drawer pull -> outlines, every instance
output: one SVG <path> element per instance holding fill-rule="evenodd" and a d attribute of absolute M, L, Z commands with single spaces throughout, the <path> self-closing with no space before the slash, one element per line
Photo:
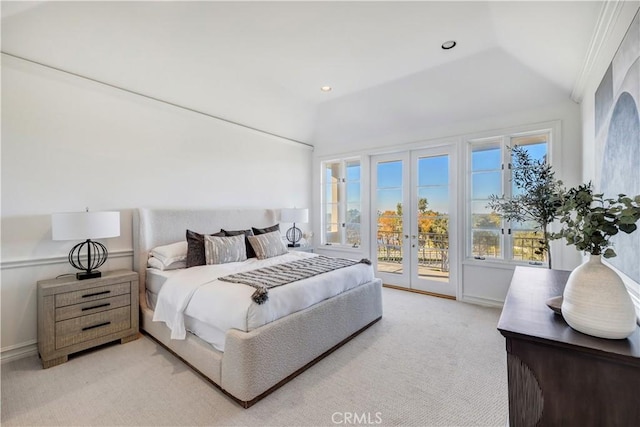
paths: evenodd
<path fill-rule="evenodd" d="M 106 290 L 104 291 L 99 292 L 83 295 L 82 294 L 82 298 L 86 298 L 95 296 L 107 294 L 111 293 L 111 291 L 110 290 Z"/>
<path fill-rule="evenodd" d="M 85 311 L 94 309 L 103 307 L 107 307 L 111 305 L 110 303 L 106 303 L 102 304 L 96 305 L 90 307 L 86 307 L 82 308 L 82 311 Z"/>
<path fill-rule="evenodd" d="M 84 331 L 96 328 L 103 326 L 105 326 L 111 324 L 110 320 L 109 322 L 106 322 L 95 325 L 82 328 L 82 331 Z"/>

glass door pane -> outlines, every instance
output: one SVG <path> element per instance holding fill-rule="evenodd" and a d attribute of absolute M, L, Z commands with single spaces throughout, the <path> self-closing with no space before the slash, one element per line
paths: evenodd
<path fill-rule="evenodd" d="M 373 156 L 371 169 L 373 190 L 372 195 L 372 216 L 375 220 L 373 258 L 377 277 L 381 278 L 384 284 L 405 287 L 409 287 L 409 259 L 406 255 L 409 248 L 408 230 L 410 217 L 403 207 L 410 206 L 407 200 L 409 196 L 408 185 L 408 152 L 396 154 Z"/>
<path fill-rule="evenodd" d="M 419 157 L 417 163 L 417 175 L 416 198 L 417 202 L 416 211 L 418 234 L 415 254 L 416 256 L 418 277 L 444 282 L 448 282 L 449 278 L 449 162 L 448 155 L 441 155 L 432 157 Z"/>
<path fill-rule="evenodd" d="M 377 164 L 376 207 L 377 215 L 377 235 L 378 249 L 377 253 L 378 265 L 378 271 L 395 274 L 403 274 L 403 217 L 402 213 L 403 197 L 403 165 L 401 160 L 381 162 Z"/>
<path fill-rule="evenodd" d="M 452 145 L 413 151 L 411 155 L 411 184 L 412 202 L 410 244 L 411 256 L 411 268 L 410 281 L 412 289 L 443 295 L 455 296 L 457 291 L 456 270 L 457 261 L 455 247 L 451 248 L 456 242 L 456 190 L 455 171 L 452 171 L 455 149 Z"/>

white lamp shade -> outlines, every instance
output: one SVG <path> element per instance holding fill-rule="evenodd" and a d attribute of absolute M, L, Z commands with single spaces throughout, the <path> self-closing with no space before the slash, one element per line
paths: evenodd
<path fill-rule="evenodd" d="M 288 223 L 307 223 L 309 215 L 308 209 L 304 208 L 286 208 L 281 210 L 281 222 Z"/>
<path fill-rule="evenodd" d="M 109 211 L 105 212 L 88 212 L 56 213 L 52 214 L 52 240 L 79 240 L 94 239 L 116 237 L 120 235 L 120 212 L 116 211 Z"/>

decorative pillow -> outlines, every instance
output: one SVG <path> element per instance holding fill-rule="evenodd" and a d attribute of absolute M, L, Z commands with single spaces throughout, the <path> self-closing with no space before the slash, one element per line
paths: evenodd
<path fill-rule="evenodd" d="M 184 260 L 180 261 L 176 261 L 166 265 L 158 258 L 152 256 L 148 260 L 147 266 L 151 268 L 162 270 L 162 271 L 179 269 L 186 268 L 186 261 Z"/>
<path fill-rule="evenodd" d="M 155 258 L 163 263 L 163 265 L 167 266 L 179 261 L 185 261 L 187 257 L 188 246 L 186 241 L 178 242 L 166 245 L 156 247 L 151 250 L 150 256 Z"/>
<path fill-rule="evenodd" d="M 252 228 L 253 234 L 256 235 L 265 234 L 270 232 L 279 231 L 280 231 L 279 224 L 276 224 L 276 225 L 268 227 L 261 229 L 253 227 Z"/>
<path fill-rule="evenodd" d="M 194 232 L 190 230 L 186 230 L 187 251 L 186 266 L 188 268 L 201 265 L 206 265 L 205 249 L 204 240 L 204 235 Z M 211 234 L 213 236 L 223 236 L 225 235 L 221 230 L 220 232 Z"/>
<path fill-rule="evenodd" d="M 244 235 L 245 237 L 246 252 L 247 258 L 252 258 L 257 257 L 247 238 L 254 235 L 251 229 L 245 230 L 234 230 L 230 231 L 221 229 L 225 236 L 231 236 Z"/>
<path fill-rule="evenodd" d="M 229 236 L 221 237 L 208 235 L 204 236 L 206 261 L 207 265 L 214 264 L 220 264 L 243 261 L 247 259 L 245 240 L 245 235 Z"/>
<path fill-rule="evenodd" d="M 288 251 L 281 239 L 280 231 L 275 231 L 255 236 L 249 236 L 248 239 L 257 256 L 260 260 L 286 254 Z"/>

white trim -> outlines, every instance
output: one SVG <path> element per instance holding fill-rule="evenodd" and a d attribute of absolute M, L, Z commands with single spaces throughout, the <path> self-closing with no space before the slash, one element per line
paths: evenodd
<path fill-rule="evenodd" d="M 546 265 L 541 266 L 533 265 L 529 265 L 528 263 L 524 263 L 513 261 L 507 261 L 502 259 L 498 259 L 490 258 L 483 260 L 478 260 L 474 258 L 467 258 L 462 261 L 462 265 L 467 265 L 477 267 L 486 267 L 502 269 L 507 270 L 514 270 L 518 266 L 523 266 L 539 268 L 547 268 Z"/>
<path fill-rule="evenodd" d="M 26 342 L 14 345 L 8 346 L 4 348 L 0 349 L 0 361 L 2 364 L 16 360 L 32 356 L 38 354 L 37 344 L 37 340 L 31 340 Z"/>
<path fill-rule="evenodd" d="M 459 144 L 462 140 L 463 134 L 450 136 L 438 137 L 417 141 L 408 142 L 396 144 L 375 148 L 344 152 L 337 154 L 323 155 L 314 157 L 317 162 L 330 162 L 333 158 L 337 161 L 341 159 L 346 159 L 361 156 L 370 156 L 390 154 L 426 148 L 432 148 L 454 144 Z"/>
<path fill-rule="evenodd" d="M 577 103 L 581 103 L 583 99 L 585 89 L 594 65 L 599 57 L 601 48 L 609 36 L 617 21 L 619 15 L 624 5 L 624 1 L 618 0 L 610 0 L 604 2 L 601 8 L 595 30 L 586 55 L 584 63 L 576 80 L 571 95 L 571 99 Z"/>
<path fill-rule="evenodd" d="M 477 297 L 470 296 L 466 295 L 468 296 L 464 296 L 459 300 L 462 302 L 469 303 L 486 306 L 502 308 L 505 302 L 503 301 L 492 299 Z"/>
<path fill-rule="evenodd" d="M 19 268 L 24 268 L 47 265 L 60 264 L 65 264 L 69 263 L 67 256 L 56 256 L 54 257 L 33 258 L 4 261 L 0 262 L 0 270 L 3 270 Z M 109 252 L 109 259 L 118 258 L 133 257 L 133 249 L 128 249 L 126 250 L 122 250 Z"/>
<path fill-rule="evenodd" d="M 104 86 L 149 100 L 161 103 L 186 111 L 241 127 L 251 131 L 274 137 L 283 142 L 297 144 L 312 151 L 315 149 L 314 145 L 306 142 L 274 133 L 255 127 L 228 119 L 221 116 L 217 116 L 197 109 L 192 107 L 186 106 L 120 86 L 91 77 L 47 64 L 8 52 L 2 51 L 1 53 L 9 57 L 52 70 L 85 80 L 100 85 Z"/>

